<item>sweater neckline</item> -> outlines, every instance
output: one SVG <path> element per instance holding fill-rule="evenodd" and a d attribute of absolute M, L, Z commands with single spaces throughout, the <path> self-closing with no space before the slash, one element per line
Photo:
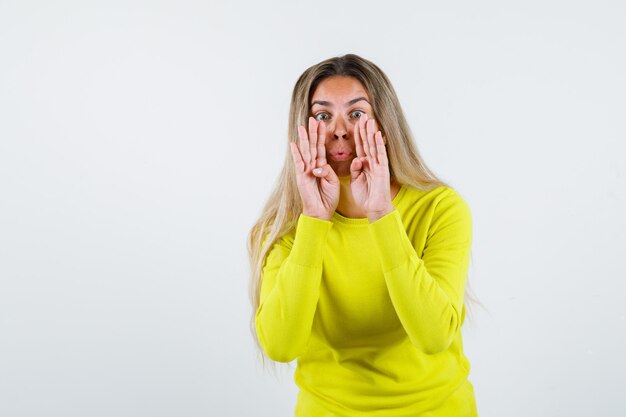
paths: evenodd
<path fill-rule="evenodd" d="M 352 218 L 346 217 L 342 215 L 335 211 L 332 218 L 335 222 L 344 224 L 353 225 L 368 225 L 371 223 L 367 217 L 363 218 Z M 396 195 L 392 200 L 392 203 L 396 208 L 398 203 L 406 191 L 406 187 L 405 184 L 401 184 L 401 186 Z"/>

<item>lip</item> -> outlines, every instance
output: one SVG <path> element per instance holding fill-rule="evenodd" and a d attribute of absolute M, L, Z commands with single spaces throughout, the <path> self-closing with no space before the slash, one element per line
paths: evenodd
<path fill-rule="evenodd" d="M 330 153 L 330 159 L 331 159 L 335 161 L 347 161 L 345 160 L 353 159 L 352 153 L 350 152 L 338 152 L 334 153 Z"/>

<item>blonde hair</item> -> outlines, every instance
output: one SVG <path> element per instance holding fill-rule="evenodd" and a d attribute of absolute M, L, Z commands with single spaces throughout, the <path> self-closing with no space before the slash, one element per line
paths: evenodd
<path fill-rule="evenodd" d="M 365 88 L 369 95 L 373 112 L 379 128 L 387 140 L 386 146 L 390 168 L 390 173 L 398 182 L 426 191 L 446 184 L 441 180 L 426 166 L 414 144 L 411 132 L 405 118 L 396 94 L 389 79 L 378 66 L 359 56 L 351 54 L 327 59 L 306 69 L 296 82 L 292 94 L 289 114 L 288 141 L 285 145 L 285 157 L 282 170 L 257 222 L 253 226 L 248 236 L 248 248 L 251 271 L 251 276 L 249 288 L 252 307 L 252 315 L 250 323 L 251 331 L 264 364 L 268 359 L 259 343 L 255 325 L 255 315 L 259 307 L 263 265 L 269 251 L 276 241 L 291 230 L 296 224 L 302 209 L 301 201 L 296 181 L 294 164 L 289 150 L 289 142 L 297 142 L 298 136 L 297 129 L 299 125 L 308 126 L 307 121 L 311 111 L 310 100 L 320 82 L 326 78 L 336 76 L 349 76 L 358 80 Z M 466 287 L 466 298 L 473 298 Z"/>

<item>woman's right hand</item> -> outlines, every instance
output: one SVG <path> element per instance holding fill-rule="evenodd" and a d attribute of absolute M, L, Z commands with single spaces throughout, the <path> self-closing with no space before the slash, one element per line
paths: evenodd
<path fill-rule="evenodd" d="M 298 126 L 299 145 L 290 141 L 291 154 L 295 165 L 297 183 L 303 206 L 303 214 L 308 216 L 330 221 L 339 201 L 340 183 L 336 174 L 326 160 L 325 142 L 326 136 L 325 123 L 316 121 L 314 117 L 309 117 L 308 123 L 309 127 L 308 135 L 304 126 Z"/>

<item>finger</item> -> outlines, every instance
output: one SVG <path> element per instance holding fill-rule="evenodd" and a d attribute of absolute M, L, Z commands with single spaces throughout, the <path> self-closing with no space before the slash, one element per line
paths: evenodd
<path fill-rule="evenodd" d="M 388 163 L 387 155 L 384 141 L 383 140 L 382 133 L 379 131 L 377 131 L 375 137 L 377 151 L 377 155 L 379 163 L 386 166 Z"/>
<path fill-rule="evenodd" d="M 299 142 L 299 149 L 302 156 L 302 159 L 306 167 L 310 164 L 310 158 L 309 143 L 307 135 L 306 130 L 303 126 L 298 126 L 298 132 L 300 141 Z"/>
<path fill-rule="evenodd" d="M 367 141 L 366 125 L 367 123 L 367 116 L 365 113 L 362 120 L 359 120 L 359 134 L 363 149 L 364 153 L 364 156 L 368 157 L 370 156 L 370 152 L 369 145 Z"/>
<path fill-rule="evenodd" d="M 319 122 L 319 133 L 317 147 L 317 167 L 321 167 L 327 163 L 326 158 L 325 141 L 326 143 L 326 128 L 324 122 Z"/>
<path fill-rule="evenodd" d="M 318 122 L 313 117 L 309 117 L 309 136 L 310 144 L 309 142 L 310 150 L 310 160 L 313 165 L 316 163 L 317 155 L 317 142 L 318 132 L 317 134 L 318 126 Z"/>
<path fill-rule="evenodd" d="M 369 146 L 369 156 L 374 159 L 375 163 L 377 161 L 376 144 L 375 146 L 374 136 L 375 130 L 374 132 L 375 122 L 373 119 L 369 119 L 366 123 L 366 132 L 367 142 Z"/>
<path fill-rule="evenodd" d="M 293 142 L 289 143 L 293 161 L 296 168 L 296 173 L 300 173 L 304 172 L 305 168 L 305 165 L 303 161 L 297 145 Z"/>
<path fill-rule="evenodd" d="M 361 121 L 362 120 L 358 119 L 354 126 L 354 130 L 353 134 L 355 142 L 356 152 L 356 154 L 357 158 L 366 156 L 364 150 L 363 145 L 360 134 L 360 127 Z"/>

